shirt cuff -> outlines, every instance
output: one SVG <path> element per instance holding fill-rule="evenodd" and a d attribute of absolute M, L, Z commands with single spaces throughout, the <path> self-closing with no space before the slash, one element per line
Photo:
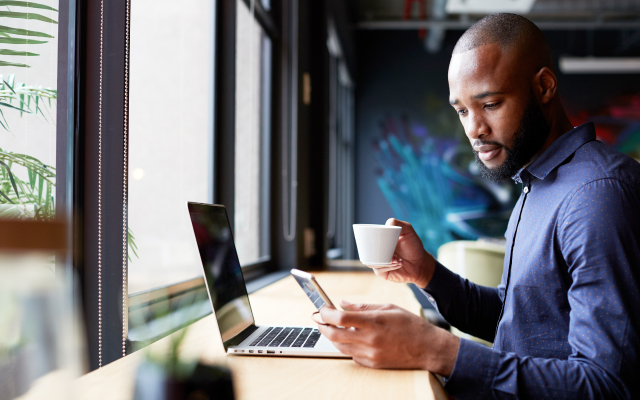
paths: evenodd
<path fill-rule="evenodd" d="M 428 294 L 427 297 L 432 304 L 441 312 L 441 309 L 447 309 L 452 300 L 451 296 L 458 292 L 457 288 L 461 287 L 460 283 L 461 277 L 448 269 L 437 261 L 436 260 L 434 273 L 428 285 L 423 290 Z"/>
<path fill-rule="evenodd" d="M 500 360 L 500 353 L 485 346 L 466 339 L 460 339 L 460 344 L 454 367 L 451 374 L 446 383 L 445 388 L 449 395 L 459 400 L 485 398 L 490 398 L 493 386 L 494 378 L 497 372 Z"/>

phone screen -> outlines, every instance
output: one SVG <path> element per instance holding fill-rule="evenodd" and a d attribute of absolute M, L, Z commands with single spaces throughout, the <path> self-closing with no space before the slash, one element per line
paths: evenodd
<path fill-rule="evenodd" d="M 292 274 L 298 283 L 317 309 L 317 310 L 321 310 L 325 305 L 335 308 L 324 292 L 313 278 L 313 275 L 300 271 L 296 270 L 292 270 Z"/>

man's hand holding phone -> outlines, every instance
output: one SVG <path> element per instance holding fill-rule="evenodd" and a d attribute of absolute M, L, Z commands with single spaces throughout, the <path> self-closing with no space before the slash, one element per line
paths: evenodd
<path fill-rule="evenodd" d="M 432 325 L 424 319 L 397 306 L 389 305 L 352 304 L 343 300 L 340 304 L 344 311 L 324 306 L 320 311 L 323 321 L 329 325 L 319 325 L 318 330 L 333 343 L 342 353 L 352 356 L 357 363 L 372 368 L 407 369 L 425 369 L 447 377 L 451 374 L 459 346 L 459 338 L 442 329 Z M 353 327 L 349 329 L 339 328 L 338 326 Z"/>
<path fill-rule="evenodd" d="M 434 326 L 422 318 L 394 305 L 356 305 L 343 300 L 340 304 L 344 310 L 338 310 L 333 304 L 312 274 L 293 269 L 291 273 L 317 309 L 315 315 L 319 315 L 321 319 L 312 318 L 319 326 L 320 333 L 326 337 L 344 354 L 350 355 L 359 364 L 373 368 L 424 369 L 449 377 L 454 365 L 459 345 L 459 339 L 448 332 Z"/>

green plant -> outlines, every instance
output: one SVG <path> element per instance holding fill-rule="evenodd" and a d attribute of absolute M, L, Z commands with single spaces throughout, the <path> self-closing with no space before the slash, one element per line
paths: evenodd
<path fill-rule="evenodd" d="M 49 220 L 55 217 L 55 203 L 53 195 L 53 187 L 55 187 L 55 168 L 44 164 L 36 158 L 23 154 L 17 154 L 0 149 L 0 218 L 32 218 L 38 220 Z M 31 10 L 44 10 L 58 12 L 58 10 L 45 4 L 15 0 L 0 0 L 0 7 L 6 7 L 6 10 L 0 10 L 0 17 L 3 21 L 0 25 L 0 67 L 30 68 L 30 65 L 10 61 L 7 57 L 19 56 L 24 57 L 35 57 L 40 55 L 31 51 L 3 48 L 3 44 L 26 46 L 45 44 L 55 36 L 43 32 L 7 26 L 9 19 L 34 20 L 57 25 L 57 21 Z M 12 131 L 2 109 L 19 112 L 21 117 L 26 114 L 42 117 L 46 122 L 55 124 L 55 119 L 51 112 L 52 105 L 57 99 L 57 90 L 27 84 L 23 82 L 16 82 L 14 74 L 9 74 L 6 79 L 0 74 L 0 126 L 7 131 Z M 13 171 L 15 164 L 27 168 L 28 182 L 21 180 Z M 137 247 L 132 230 L 127 230 L 129 248 L 138 259 Z M 26 9 L 27 12 L 14 11 L 13 8 Z M 128 255 L 129 261 L 133 260 Z"/>
<path fill-rule="evenodd" d="M 34 52 L 20 49 L 16 51 L 15 46 L 28 46 L 30 51 L 32 45 L 46 44 L 53 36 L 45 32 L 8 26 L 10 20 L 34 20 L 57 25 L 57 21 L 31 10 L 44 10 L 58 12 L 58 10 L 48 5 L 26 1 L 12 0 L 0 0 L 0 8 L 5 6 L 6 10 L 0 10 L 0 16 L 2 20 L 0 24 L 0 67 L 6 66 L 22 68 L 29 68 L 30 65 L 11 61 L 11 57 L 35 57 L 40 55 Z M 14 82 L 14 75 L 10 75 L 6 81 L 0 75 L 0 124 L 6 131 L 10 130 L 2 108 L 6 108 L 19 110 L 21 115 L 25 113 L 40 114 L 48 121 L 41 107 L 47 100 L 50 108 L 52 99 L 56 99 L 57 95 L 56 90 Z M 7 48 L 1 45 L 13 45 L 14 48 Z M 17 105 L 11 104 L 17 99 Z M 15 7 L 22 11 L 14 11 Z M 55 120 L 49 115 L 50 121 Z M 33 110 L 30 106 L 33 101 Z"/>
<path fill-rule="evenodd" d="M 55 217 L 55 203 L 53 193 L 55 185 L 55 168 L 44 164 L 34 157 L 0 149 L 0 217 L 31 218 L 38 220 L 49 220 Z M 20 47 L 27 46 L 31 51 L 33 45 L 44 44 L 55 37 L 45 32 L 17 27 L 11 21 L 28 20 L 57 24 L 55 20 L 32 10 L 43 10 L 57 12 L 59 10 L 44 4 L 14 0 L 0 0 L 0 7 L 5 8 L 0 10 L 0 66 L 6 67 L 29 68 L 30 65 L 11 61 L 11 57 L 35 57 L 39 54 Z M 57 91 L 17 82 L 11 73 L 6 79 L 0 74 L 0 125 L 7 131 L 11 131 L 3 110 L 11 109 L 20 112 L 21 117 L 25 114 L 39 115 L 47 122 L 55 121 L 50 112 L 53 102 L 57 97 Z M 21 179 L 16 173 L 16 168 L 26 168 L 26 180 Z"/>
<path fill-rule="evenodd" d="M 38 114 L 47 122 L 52 122 L 55 120 L 51 114 L 52 101 L 57 100 L 57 91 L 53 89 L 43 88 L 40 86 L 27 86 L 25 83 L 15 82 L 15 75 L 11 74 L 5 79 L 0 74 L 0 126 L 6 130 L 11 131 L 9 125 L 6 119 L 2 108 L 6 108 L 19 111 L 21 118 L 24 113 L 31 114 L 38 116 Z"/>
<path fill-rule="evenodd" d="M 57 24 L 58 22 L 50 18 L 40 14 L 26 10 L 28 12 L 20 12 L 12 11 L 10 7 L 45 10 L 59 12 L 55 8 L 42 4 L 26 1 L 8 0 L 0 0 L 0 7 L 6 7 L 6 11 L 0 11 L 0 17 L 6 22 L 5 18 L 13 19 L 36 20 L 48 23 Z M 35 37 L 46 39 L 55 38 L 52 35 L 42 32 L 0 25 L 0 44 L 29 45 L 45 44 L 49 40 L 36 40 L 30 38 Z M 0 48 L 0 56 L 38 56 L 39 54 L 28 51 Z M 24 68 L 30 67 L 29 65 L 10 61 L 0 60 L 0 66 L 10 66 Z"/>
<path fill-rule="evenodd" d="M 0 217 L 25 217 L 40 220 L 49 220 L 55 217 L 55 207 L 53 193 L 55 185 L 55 168 L 42 163 L 36 158 L 23 154 L 18 154 L 0 149 Z M 13 170 L 17 165 L 26 169 L 28 181 L 24 181 L 17 176 Z"/>
<path fill-rule="evenodd" d="M 139 258 L 137 251 L 138 250 L 137 246 L 135 242 L 135 237 L 132 230 L 129 228 L 127 228 L 127 233 L 128 247 L 134 254 L 136 258 Z M 129 253 L 127 255 L 129 262 L 132 262 L 132 259 Z"/>

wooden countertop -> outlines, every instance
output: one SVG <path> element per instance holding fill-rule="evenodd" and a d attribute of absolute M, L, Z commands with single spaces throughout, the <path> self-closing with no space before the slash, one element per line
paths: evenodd
<path fill-rule="evenodd" d="M 182 346 L 182 355 L 189 357 L 198 357 L 206 362 L 226 364 L 232 371 L 237 399 L 314 399 L 319 398 L 382 399 L 447 399 L 447 395 L 433 374 L 425 371 L 397 370 L 375 370 L 360 366 L 351 360 L 336 359 L 259 357 L 247 356 L 230 356 L 224 352 L 215 318 L 212 314 L 190 326 Z M 318 281 L 334 302 L 344 299 L 357 303 L 393 303 L 419 315 L 420 306 L 407 285 L 387 282 L 369 272 L 323 272 L 315 274 Z M 257 324 L 314 325 L 310 317 L 314 307 L 291 276 L 249 295 Z M 136 369 L 145 356 L 144 349 L 78 378 L 75 384 L 77 398 L 127 400 L 132 398 Z M 151 345 L 149 351 L 162 352 L 169 342 L 169 336 Z"/>

